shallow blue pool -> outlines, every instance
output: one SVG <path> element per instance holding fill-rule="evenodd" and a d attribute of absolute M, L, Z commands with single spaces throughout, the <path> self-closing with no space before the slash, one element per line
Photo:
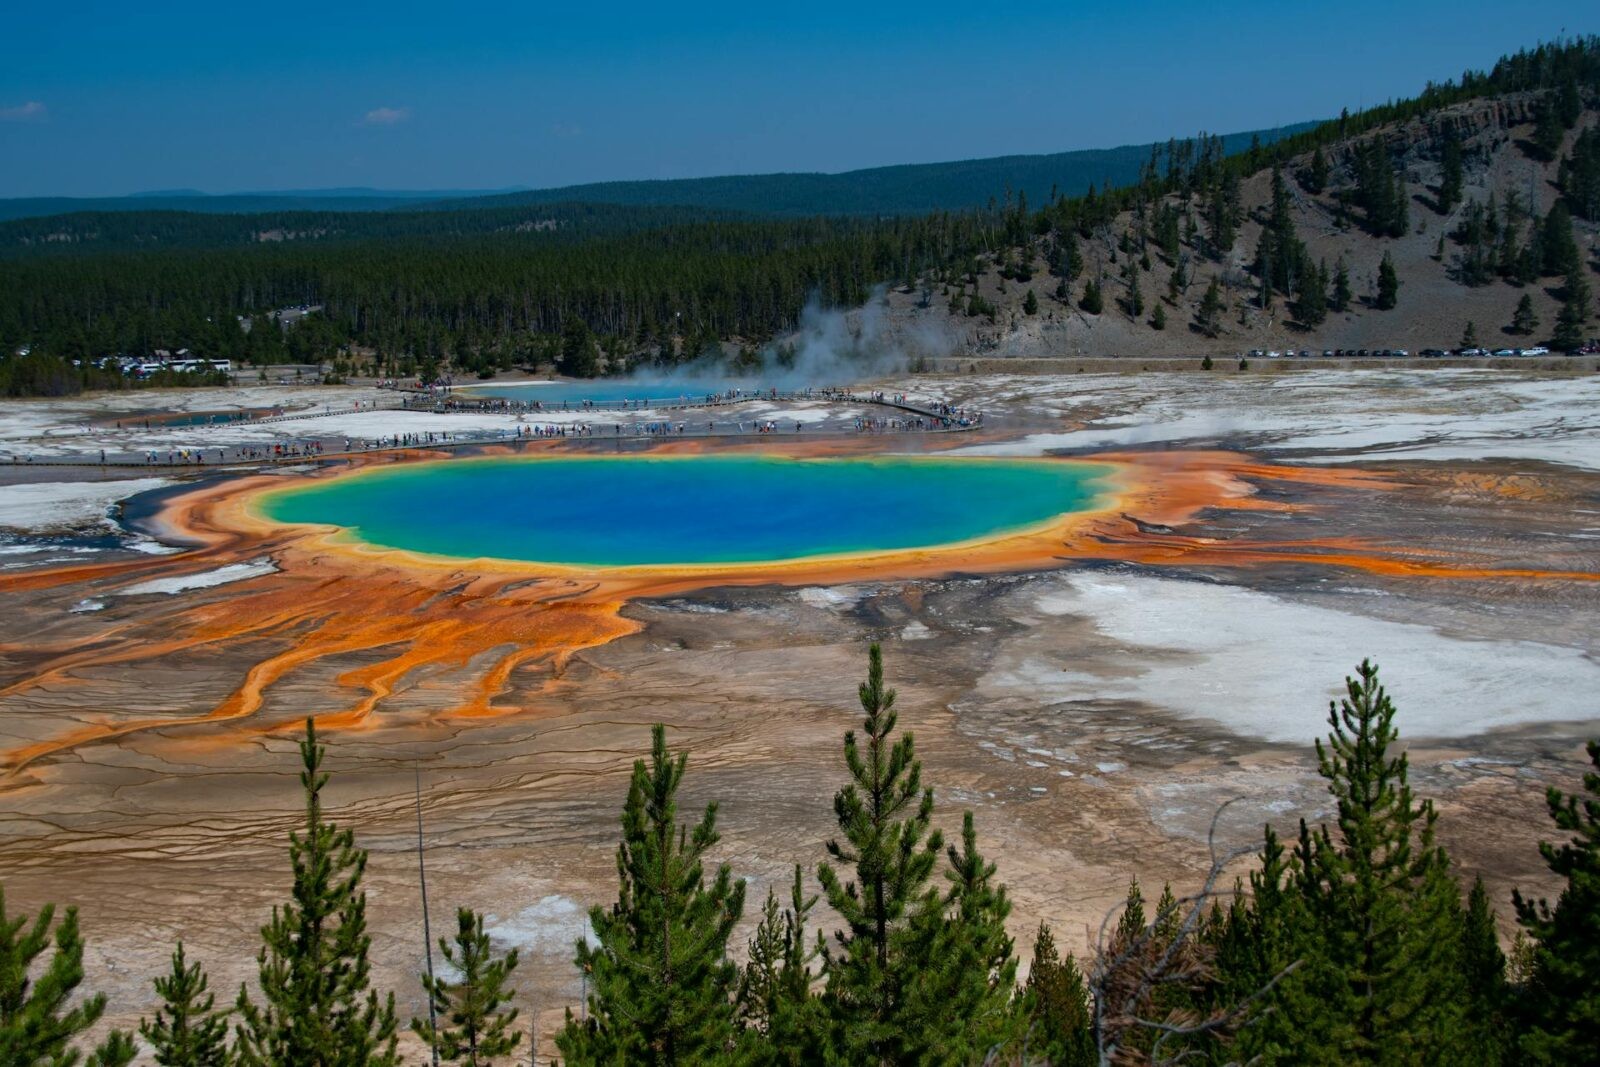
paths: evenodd
<path fill-rule="evenodd" d="M 501 457 L 440 461 L 365 471 L 266 495 L 259 508 L 272 521 L 343 526 L 357 539 L 377 546 L 459 558 L 496 558 L 583 566 L 697 565 L 767 561 L 937 546 L 1020 529 L 1096 505 L 1108 467 L 1069 461 L 898 457 L 803 459 L 758 455 L 709 455 L 677 457 Z"/>

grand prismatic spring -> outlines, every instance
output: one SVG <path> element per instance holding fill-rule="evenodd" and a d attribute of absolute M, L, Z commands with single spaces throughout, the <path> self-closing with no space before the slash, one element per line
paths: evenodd
<path fill-rule="evenodd" d="M 93 640 L 27 643 L 37 668 L 0 691 L 0 699 L 50 688 L 86 670 L 292 636 L 282 649 L 255 662 L 235 687 L 201 714 L 91 715 L 3 754 L 12 782 L 42 759 L 113 737 L 221 723 L 271 730 L 300 721 L 270 712 L 272 689 L 318 665 L 362 652 L 378 660 L 335 675 L 336 687 L 357 696 L 324 698 L 316 716 L 325 727 L 374 729 L 416 716 L 390 699 L 411 673 L 426 668 L 456 673 L 464 686 L 448 714 L 468 718 L 515 714 L 513 674 L 532 667 L 548 691 L 572 655 L 637 630 L 620 610 L 629 601 L 721 585 L 797 584 L 1047 569 L 1072 560 L 1126 561 L 1159 566 L 1298 564 L 1440 579 L 1593 580 L 1596 575 L 1511 566 L 1358 536 L 1224 539 L 1180 533 L 1175 526 L 1208 511 L 1295 513 L 1312 507 L 1260 492 L 1267 486 L 1388 493 L 1400 488 L 1393 479 L 1356 470 L 1276 466 L 1224 452 L 1114 453 L 1081 459 L 996 460 L 863 454 L 814 458 L 733 452 L 701 454 L 687 441 L 658 455 L 528 455 L 457 458 L 405 453 L 400 462 L 315 475 L 230 478 L 170 497 L 156 518 L 158 529 L 197 548 L 176 556 L 45 571 L 3 580 L 12 588 L 124 593 L 208 586 L 219 575 L 230 595 L 127 620 Z"/>
<path fill-rule="evenodd" d="M 254 444 L 316 428 L 330 453 L 317 462 L 232 463 L 227 470 L 133 466 L 117 483 L 10 467 L 19 500 L 42 478 L 109 502 L 135 491 L 122 520 L 168 552 L 106 551 L 95 537 L 22 539 L 3 548 L 51 562 L 0 571 L 8 611 L 0 638 L 0 803 L 9 891 L 47 895 L 67 884 L 101 925 L 92 942 L 130 976 L 111 1010 L 137 1014 L 158 958 L 134 917 L 194 902 L 183 931 L 223 987 L 249 976 L 248 945 L 276 886 L 264 882 L 295 819 L 292 740 L 308 714 L 325 730 L 336 766 L 333 802 L 368 847 L 378 970 L 402 992 L 415 969 L 415 783 L 421 770 L 432 889 L 490 912 L 496 940 L 525 947 L 529 986 L 548 1025 L 578 996 L 569 957 L 586 905 L 613 890 L 616 805 L 649 723 L 662 720 L 694 757 L 696 796 L 725 800 L 725 845 L 755 882 L 779 882 L 822 841 L 865 641 L 883 641 L 902 712 L 946 804 L 974 807 L 1017 899 L 1019 930 L 1045 916 L 1092 925 L 1122 893 L 1129 862 L 1148 880 L 1191 877 L 1218 804 L 1242 796 L 1241 836 L 1276 812 L 1314 810 L 1318 793 L 1305 742 L 1321 730 L 1330 688 L 1362 655 L 1378 656 L 1402 707 L 1421 779 L 1467 832 L 1451 846 L 1506 891 L 1540 862 L 1511 851 L 1592 710 L 1596 568 L 1586 533 L 1600 481 L 1589 465 L 1588 381 L 1462 380 L 1315 376 L 1265 389 L 1243 380 L 966 378 L 915 382 L 946 402 L 991 413 L 981 431 L 917 436 L 858 432 L 861 404 L 773 398 L 704 417 L 785 420 L 781 436 L 510 439 L 518 416 L 365 410 L 291 422 L 140 427 L 139 440 Z M 451 433 L 449 450 L 425 441 L 363 452 L 345 441 L 390 430 Z M 205 902 L 223 886 L 241 906 L 219 911 Z M 116 428 L 82 440 L 117 447 Z"/>
<path fill-rule="evenodd" d="M 258 512 L 275 522 L 332 526 L 347 530 L 354 542 L 444 558 L 512 560 L 580 568 L 696 567 L 895 552 L 983 540 L 1047 523 L 1096 503 L 1096 486 L 1113 468 L 1070 462 L 900 457 L 788 458 L 770 455 L 706 455 L 666 457 L 491 458 L 429 463 L 382 469 L 264 495 Z"/>

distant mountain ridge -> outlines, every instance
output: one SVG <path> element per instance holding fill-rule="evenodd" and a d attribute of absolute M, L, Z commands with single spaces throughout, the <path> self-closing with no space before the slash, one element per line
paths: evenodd
<path fill-rule="evenodd" d="M 1025 195 L 1031 203 L 1042 203 L 1053 191 L 1078 196 L 1093 186 L 1122 185 L 1135 181 L 1158 143 L 1035 155 L 1016 155 L 933 163 L 893 165 L 835 173 L 806 172 L 603 182 L 515 192 L 382 190 L 357 187 L 209 195 L 190 190 L 154 191 L 122 197 L 86 198 L 57 197 L 0 199 L 0 221 L 81 212 L 149 211 L 157 201 L 161 210 L 222 214 L 313 211 L 461 210 L 579 202 L 629 206 L 694 207 L 770 216 L 857 215 L 912 215 L 980 207 L 1006 190 Z M 1247 148 L 1256 137 L 1265 145 L 1317 125 L 1309 122 L 1271 129 L 1223 135 L 1224 149 L 1230 153 Z"/>
<path fill-rule="evenodd" d="M 1039 155 L 1015 155 L 935 163 L 893 165 L 835 173 L 787 173 L 663 180 L 602 182 L 476 198 L 470 201 L 442 200 L 414 206 L 422 210 L 452 210 L 463 207 L 513 206 L 554 202 L 614 203 L 641 206 L 691 205 L 772 216 L 853 215 L 915 215 L 981 207 L 1007 190 L 1042 205 L 1054 190 L 1069 196 L 1082 195 L 1090 186 L 1123 185 L 1134 182 L 1161 142 Z M 1269 129 L 1222 135 L 1225 153 L 1246 150 L 1255 138 L 1265 145 L 1317 126 L 1314 121 Z"/>
<path fill-rule="evenodd" d="M 44 197 L 0 200 L 0 221 L 34 218 L 85 212 L 145 212 L 154 210 L 217 214 L 249 214 L 297 211 L 379 211 L 418 204 L 416 197 L 303 196 L 260 194 L 192 195 L 162 193 L 100 198 Z"/>
<path fill-rule="evenodd" d="M 463 201 L 507 195 L 508 190 L 382 190 L 359 187 L 210 194 L 197 190 L 183 189 L 143 191 L 125 196 L 92 198 L 50 197 L 0 199 L 0 221 L 86 212 L 116 212 L 179 211 L 209 214 L 253 214 L 279 212 L 359 211 L 368 212 L 413 208 L 438 200 Z"/>

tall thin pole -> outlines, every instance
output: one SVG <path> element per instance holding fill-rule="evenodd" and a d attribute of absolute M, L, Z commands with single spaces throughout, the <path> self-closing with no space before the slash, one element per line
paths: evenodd
<path fill-rule="evenodd" d="M 420 798 L 420 765 L 414 761 L 415 783 L 415 799 L 417 823 L 417 846 L 426 967 L 429 984 L 427 996 L 430 1033 L 437 1035 L 437 1022 L 433 992 L 435 978 L 431 948 L 432 943 L 426 887 L 422 810 Z M 437 1045 L 430 1041 L 430 1048 L 433 1067 L 439 1067 L 439 1057 Z"/>

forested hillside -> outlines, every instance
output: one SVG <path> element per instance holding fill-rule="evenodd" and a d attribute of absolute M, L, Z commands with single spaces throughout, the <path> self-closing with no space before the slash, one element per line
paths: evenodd
<path fill-rule="evenodd" d="M 1600 133 L 1592 63 L 1573 50 L 1573 65 L 1551 85 L 1472 95 L 1455 87 L 1375 116 L 1353 116 L 1266 154 L 1262 166 L 1196 167 L 1191 180 L 1144 182 L 1090 213 L 1083 204 L 1060 205 L 956 274 L 940 277 L 931 302 L 944 311 L 957 351 L 999 355 L 1060 356 L 1196 354 L 1237 355 L 1253 349 L 1322 352 L 1553 347 L 1568 352 L 1596 335 L 1594 293 L 1600 222 Z M 929 296 L 922 291 L 889 293 L 890 317 L 908 322 Z M 1539 85 L 1536 75 L 1507 72 L 1496 84 Z"/>
<path fill-rule="evenodd" d="M 571 331 L 597 334 L 605 367 L 675 362 L 783 336 L 812 297 L 829 306 L 857 306 L 881 283 L 897 288 L 887 300 L 901 321 L 937 319 L 960 328 L 959 350 L 1106 353 L 1233 351 L 1256 342 L 1396 348 L 1414 335 L 1450 345 L 1469 322 L 1487 344 L 1506 336 L 1574 345 L 1591 331 L 1600 84 L 1600 40 L 1589 38 L 1539 47 L 1406 99 L 1232 154 L 1221 137 L 1172 143 L 1144 160 L 1136 182 L 1039 203 L 1020 194 L 974 211 L 891 218 L 673 220 L 678 209 L 577 206 L 440 214 L 456 231 L 432 230 L 420 213 L 369 218 L 335 238 L 277 217 L 278 239 L 262 240 L 253 220 L 135 218 L 117 239 L 137 243 L 140 225 L 196 247 L 115 252 L 30 245 L 0 260 L 0 341 L 7 352 L 29 345 L 37 358 L 90 359 L 170 347 L 245 360 L 327 359 L 398 374 L 445 366 L 465 374 L 548 358 Z M 245 329 L 275 307 L 319 303 L 325 310 L 289 331 Z M 46 238 L 33 222 L 3 232 Z"/>

